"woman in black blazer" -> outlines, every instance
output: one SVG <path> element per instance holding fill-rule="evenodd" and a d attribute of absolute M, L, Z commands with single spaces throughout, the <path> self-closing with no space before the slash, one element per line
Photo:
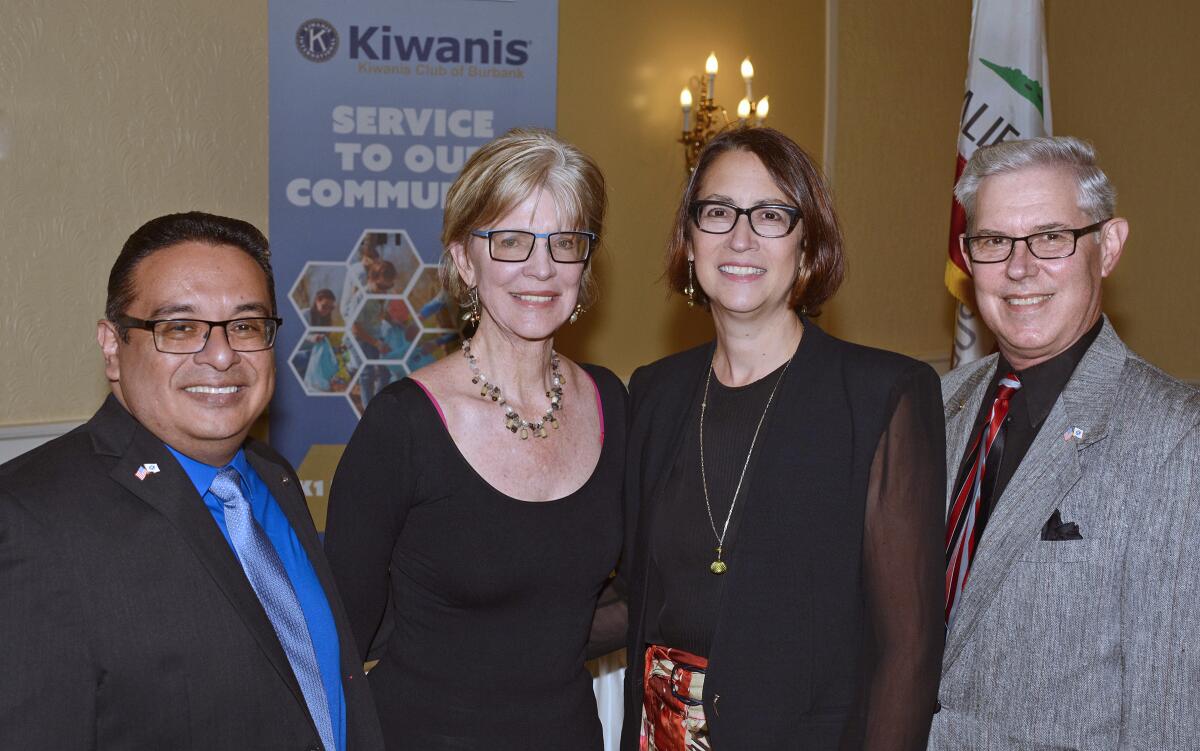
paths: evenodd
<path fill-rule="evenodd" d="M 717 340 L 641 368 L 633 374 L 626 494 L 627 554 L 622 573 L 630 593 L 629 661 L 623 750 L 876 749 L 923 749 L 935 706 L 942 647 L 942 527 L 944 496 L 944 439 L 938 378 L 928 366 L 903 356 L 847 343 L 824 333 L 810 318 L 835 291 L 843 276 L 842 238 L 823 178 L 806 153 L 777 130 L 735 129 L 716 137 L 704 150 L 677 212 L 666 272 L 672 288 L 712 313 Z"/>

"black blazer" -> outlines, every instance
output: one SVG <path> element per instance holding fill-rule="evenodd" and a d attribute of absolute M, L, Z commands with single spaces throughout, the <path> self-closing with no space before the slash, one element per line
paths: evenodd
<path fill-rule="evenodd" d="M 923 749 L 935 703 L 943 637 L 941 620 L 944 441 L 939 382 L 932 368 L 909 358 L 840 341 L 806 320 L 804 337 L 764 423 L 731 530 L 735 537 L 710 652 L 703 697 L 713 747 L 720 749 L 860 748 L 870 738 L 889 737 L 878 747 Z M 631 415 L 626 483 L 627 556 L 622 565 L 631 604 L 623 750 L 636 750 L 640 726 L 646 625 L 647 546 L 658 500 L 678 455 L 691 408 L 699 402 L 713 343 L 666 358 L 636 371 L 631 380 Z M 891 442 L 873 479 L 890 470 L 893 493 L 907 508 L 871 509 L 872 465 L 886 430 Z M 913 448 L 911 461 L 894 450 Z M 887 526 L 870 527 L 872 513 Z M 902 487 L 911 477 L 923 480 L 911 488 Z M 882 555 L 879 540 L 891 546 Z"/>
<path fill-rule="evenodd" d="M 292 671 L 270 623 L 232 551 L 182 468 L 162 443 L 110 396 L 91 421 L 70 433 L 0 467 L 0 749 L 108 750 L 271 749 L 318 749 L 320 741 Z M 246 455 L 288 517 L 325 590 L 340 638 L 343 682 L 347 708 L 347 746 L 352 751 L 383 749 L 377 719 L 347 621 L 295 474 L 281 457 L 262 443 L 248 441 Z M 139 481 L 134 472 L 151 461 L 161 470 Z"/>

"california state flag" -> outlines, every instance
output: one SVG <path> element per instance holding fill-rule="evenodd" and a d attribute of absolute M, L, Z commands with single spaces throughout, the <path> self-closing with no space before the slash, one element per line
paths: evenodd
<path fill-rule="evenodd" d="M 1052 134 L 1043 4 L 1042 0 L 974 0 L 966 87 L 960 123 L 955 181 L 961 176 L 966 163 L 977 148 L 1002 141 Z M 957 300 L 955 328 L 951 366 L 956 367 L 988 354 L 992 348 L 992 337 L 975 311 L 972 288 L 958 239 L 967 230 L 963 207 L 953 200 L 945 284 Z"/>

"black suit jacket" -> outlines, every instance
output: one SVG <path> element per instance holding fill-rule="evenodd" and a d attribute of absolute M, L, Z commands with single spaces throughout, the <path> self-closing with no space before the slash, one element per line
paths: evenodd
<path fill-rule="evenodd" d="M 944 451 L 939 383 L 932 368 L 906 357 L 839 341 L 806 320 L 804 337 L 765 420 L 730 529 L 736 542 L 726 554 L 729 564 L 712 640 L 703 698 L 712 743 L 715 749 L 814 749 L 859 748 L 884 713 L 873 713 L 871 677 L 886 668 L 896 679 L 889 695 L 904 694 L 904 701 L 890 703 L 886 727 L 901 728 L 879 748 L 922 750 L 935 703 L 942 644 L 940 542 L 943 515 Z M 699 402 L 714 345 L 707 344 L 636 370 L 630 382 L 631 406 L 626 483 L 626 552 L 621 577 L 629 591 L 630 622 L 622 750 L 638 749 L 647 620 L 655 616 L 645 612 L 648 547 L 657 507 L 681 447 L 693 405 Z M 921 602 L 901 603 L 910 633 L 897 640 L 871 611 L 891 607 L 870 596 L 864 570 L 868 486 L 876 450 L 901 394 L 921 407 L 897 443 L 919 444 L 924 466 L 899 465 L 901 475 L 921 473 L 929 482 L 880 540 L 896 547 L 885 555 L 903 572 L 895 594 L 911 601 L 909 586 L 922 588 Z"/>
<path fill-rule="evenodd" d="M 185 472 L 160 440 L 144 428 L 111 396 L 90 421 L 74 431 L 0 467 L 0 749 L 75 750 L 316 749 L 320 741 L 292 671 L 270 623 L 232 551 Z M 248 441 L 246 455 L 288 517 L 326 593 L 340 638 L 343 684 L 347 708 L 347 744 L 350 751 L 382 749 L 377 719 L 345 615 L 296 477 L 286 462 L 263 443 Z M 134 474 L 143 463 L 156 463 L 161 470 L 140 481 Z"/>

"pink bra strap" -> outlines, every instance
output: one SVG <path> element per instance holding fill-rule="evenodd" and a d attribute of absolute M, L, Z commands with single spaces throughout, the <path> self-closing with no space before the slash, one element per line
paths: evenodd
<path fill-rule="evenodd" d="M 594 378 L 585 370 L 585 374 L 587 375 L 593 386 L 600 427 L 600 437 L 603 444 L 605 434 L 605 426 L 603 408 L 599 387 Z"/>
<path fill-rule="evenodd" d="M 426 386 L 418 380 L 414 379 L 409 378 L 420 387 L 435 408 L 444 426 L 448 429 L 448 425 L 444 414 L 440 405 L 434 396 Z"/>
<path fill-rule="evenodd" d="M 603 408 L 599 387 L 594 378 L 588 373 L 584 371 L 593 385 L 593 387 L 600 426 L 600 434 L 602 443 L 605 436 L 605 426 Z M 440 405 L 432 393 L 424 384 L 410 376 L 411 380 L 418 385 L 428 398 L 437 412 L 444 426 L 448 429 L 448 425 L 443 411 Z"/>

